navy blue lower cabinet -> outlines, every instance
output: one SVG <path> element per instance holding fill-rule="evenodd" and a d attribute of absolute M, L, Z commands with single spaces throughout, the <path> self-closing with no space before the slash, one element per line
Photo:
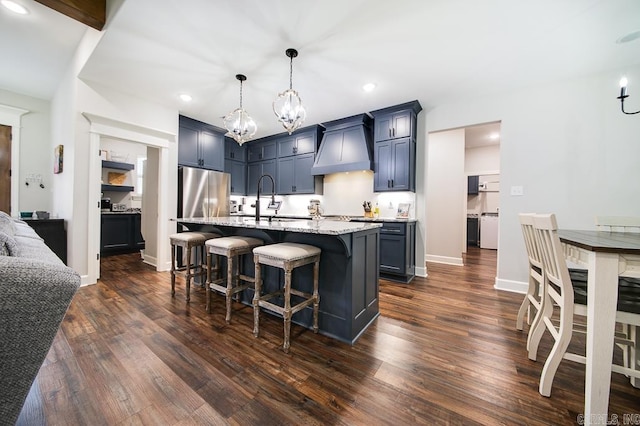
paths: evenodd
<path fill-rule="evenodd" d="M 407 283 L 411 281 L 415 276 L 415 222 L 384 222 L 383 226 L 380 232 L 380 276 L 385 279 Z"/>
<path fill-rule="evenodd" d="M 339 235 L 290 232 L 226 226 L 205 225 L 179 221 L 191 231 L 201 231 L 216 232 L 225 236 L 234 235 L 243 235 L 262 239 L 267 244 L 282 242 L 291 242 L 314 245 L 321 249 L 319 280 L 319 333 L 353 345 L 357 339 L 379 315 L 379 257 L 380 249 L 379 228 Z M 279 289 L 284 281 L 281 269 L 263 266 L 263 287 L 265 292 L 271 292 Z M 313 265 L 306 265 L 293 271 L 293 279 L 302 291 L 312 292 Z M 293 315 L 291 322 L 312 329 L 312 307 L 310 306 Z M 254 276 L 253 256 L 245 256 L 243 267 L 247 275 Z M 241 293 L 241 302 L 251 306 L 254 290 L 250 288 Z M 263 311 L 262 315 L 269 315 Z"/>

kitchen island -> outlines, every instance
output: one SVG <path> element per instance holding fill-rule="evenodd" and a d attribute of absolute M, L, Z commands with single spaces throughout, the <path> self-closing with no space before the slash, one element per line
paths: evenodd
<path fill-rule="evenodd" d="M 319 333 L 353 344 L 379 314 L 378 284 L 379 232 L 381 224 L 332 221 L 328 220 L 258 220 L 237 216 L 214 218 L 180 218 L 176 221 L 188 230 L 215 232 L 224 236 L 243 235 L 261 239 L 267 244 L 283 242 L 293 242 L 313 245 L 321 249 L 319 284 L 320 303 L 319 316 Z M 282 270 L 266 267 L 263 271 L 263 287 L 267 293 L 276 290 L 283 281 Z M 312 292 L 312 264 L 294 270 L 293 278 L 300 281 L 300 290 Z M 292 322 L 308 328 L 312 326 L 312 309 L 309 307 L 293 315 Z M 243 267 L 247 275 L 253 275 L 254 264 L 251 256 L 245 256 Z M 247 289 L 242 293 L 241 302 L 250 305 L 253 297 L 253 289 Z"/>

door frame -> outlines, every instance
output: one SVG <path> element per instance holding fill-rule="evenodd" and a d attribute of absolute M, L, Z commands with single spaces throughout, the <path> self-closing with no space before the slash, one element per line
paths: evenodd
<path fill-rule="evenodd" d="M 11 127 L 11 210 L 10 214 L 15 217 L 19 217 L 19 205 L 20 171 L 19 167 L 21 139 L 21 116 L 31 111 L 2 104 L 0 104 L 0 124 Z"/>
<path fill-rule="evenodd" d="M 100 275 L 100 227 L 101 211 L 100 207 L 101 193 L 101 158 L 99 154 L 101 137 L 108 137 L 142 144 L 159 149 L 158 179 L 157 184 L 158 191 L 157 206 L 156 242 L 168 241 L 169 213 L 166 207 L 166 197 L 164 189 L 168 187 L 169 181 L 169 144 L 177 139 L 175 134 L 99 116 L 91 113 L 83 112 L 82 115 L 90 122 L 89 136 L 89 180 L 88 209 L 88 246 L 87 284 L 95 284 Z M 168 250 L 161 250 L 162 244 L 156 244 L 157 252 L 153 257 L 157 271 L 166 270 L 166 266 L 169 262 L 169 255 Z M 144 260 L 149 263 L 146 255 Z"/>

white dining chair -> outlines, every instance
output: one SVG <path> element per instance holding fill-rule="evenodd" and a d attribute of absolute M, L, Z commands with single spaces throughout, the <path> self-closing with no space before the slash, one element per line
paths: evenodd
<path fill-rule="evenodd" d="M 543 263 L 543 296 L 540 310 L 541 314 L 540 322 L 534 321 L 530 334 L 529 358 L 535 361 L 537 357 L 538 346 L 545 330 L 549 331 L 555 342 L 545 362 L 540 379 L 539 392 L 544 396 L 550 396 L 553 379 L 562 358 L 585 364 L 586 360 L 584 356 L 566 352 L 574 331 L 573 313 L 586 316 L 586 305 L 574 304 L 574 290 L 562 246 L 557 231 L 557 222 L 554 214 L 537 214 L 533 216 L 535 240 L 542 257 Z M 615 321 L 633 326 L 640 326 L 640 314 L 636 313 L 617 311 Z M 612 364 L 612 371 L 640 379 L 640 374 L 636 363 L 629 367 Z M 634 336 L 622 336 L 615 339 L 616 343 L 628 345 L 636 345 L 630 338 Z M 559 323 L 552 321 L 555 306 L 558 310 Z"/>
<path fill-rule="evenodd" d="M 596 216 L 595 223 L 598 230 L 613 232 L 627 232 L 640 233 L 640 217 L 634 216 Z M 640 341 L 635 337 L 640 334 L 640 330 L 625 323 L 622 328 L 622 332 L 628 336 L 632 340 L 637 344 L 623 347 L 624 366 L 631 366 L 630 363 L 635 362 L 635 367 L 640 366 Z M 634 387 L 640 388 L 640 379 L 631 376 L 630 381 Z M 628 289 L 629 285 L 625 282 L 621 287 L 622 297 Z"/>
<path fill-rule="evenodd" d="M 530 347 L 531 331 L 540 319 L 540 311 L 543 287 L 543 273 L 542 256 L 535 241 L 534 222 L 534 213 L 521 213 L 519 218 L 524 239 L 528 260 L 528 288 L 517 315 L 516 324 L 516 330 L 523 330 L 524 321 L 525 315 L 529 326 L 529 332 L 527 340 L 527 350 Z"/>

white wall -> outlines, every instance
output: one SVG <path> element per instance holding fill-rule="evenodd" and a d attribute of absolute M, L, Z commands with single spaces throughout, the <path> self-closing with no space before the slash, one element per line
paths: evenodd
<path fill-rule="evenodd" d="M 500 168 L 500 145 L 491 145 L 487 146 L 474 148 L 469 148 L 465 149 L 465 159 L 464 170 L 466 175 L 477 175 L 486 174 L 490 172 L 499 172 Z"/>
<path fill-rule="evenodd" d="M 640 67 L 636 67 L 534 87 L 512 92 L 441 105 L 428 112 L 428 131 L 435 131 L 494 121 L 501 121 L 500 167 L 502 188 L 500 195 L 500 230 L 496 287 L 523 290 L 526 286 L 526 254 L 517 218 L 518 213 L 528 211 L 556 213 L 560 228 L 593 229 L 595 215 L 618 215 L 637 216 L 640 211 L 640 168 L 637 163 L 640 156 L 640 121 L 637 116 L 626 116 L 620 112 L 618 80 L 622 74 L 627 74 L 630 82 L 628 103 L 630 108 L 640 109 Z M 524 186 L 524 196 L 510 196 L 510 186 Z"/>
<path fill-rule="evenodd" d="M 0 89 L 0 104 L 30 111 L 21 117 L 21 123 L 19 147 L 19 164 L 11 166 L 13 175 L 19 182 L 19 197 L 16 211 L 32 211 L 37 210 L 52 211 L 53 148 L 51 144 L 50 109 L 50 102 L 40 99 L 18 94 Z M 34 182 L 25 186 L 26 178 L 31 175 L 41 177 L 44 189 Z M 18 143 L 14 136 L 12 143 Z"/>
<path fill-rule="evenodd" d="M 426 260 L 462 265 L 463 242 L 465 230 L 462 225 L 466 220 L 466 192 L 467 180 L 464 170 L 465 143 L 464 129 L 429 134 L 427 150 L 426 213 Z"/>

